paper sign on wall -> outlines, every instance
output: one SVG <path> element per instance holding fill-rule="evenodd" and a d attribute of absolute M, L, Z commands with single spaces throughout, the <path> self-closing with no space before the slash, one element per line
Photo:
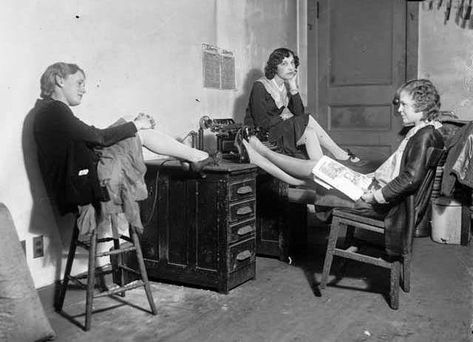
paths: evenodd
<path fill-rule="evenodd" d="M 205 88 L 228 89 L 235 89 L 235 60 L 233 52 L 226 50 L 207 44 L 202 44 L 203 79 L 203 85 Z"/>

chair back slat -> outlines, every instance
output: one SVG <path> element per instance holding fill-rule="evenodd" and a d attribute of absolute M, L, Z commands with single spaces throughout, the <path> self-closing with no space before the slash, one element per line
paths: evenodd
<path fill-rule="evenodd" d="M 437 166 L 441 166 L 440 163 L 445 161 L 445 150 L 431 147 L 427 152 L 427 157 L 426 166 L 428 169 L 426 173 L 425 177 L 415 195 L 415 215 L 416 221 L 419 214 L 418 210 L 425 208 L 425 204 L 430 201 L 430 197 L 433 185 L 433 181 L 436 173 Z"/>
<path fill-rule="evenodd" d="M 420 224 L 425 217 L 425 215 L 429 208 L 429 203 L 431 200 L 431 194 L 436 173 L 437 167 L 442 165 L 445 161 L 445 155 L 446 153 L 444 149 L 430 147 L 427 152 L 427 157 L 426 166 L 428 169 L 424 179 L 419 187 L 418 191 L 414 194 L 407 197 L 407 208 L 408 222 L 406 234 L 407 234 L 406 244 L 406 250 L 410 252 L 412 249 L 412 240 L 414 236 L 414 232 L 418 224 Z"/>

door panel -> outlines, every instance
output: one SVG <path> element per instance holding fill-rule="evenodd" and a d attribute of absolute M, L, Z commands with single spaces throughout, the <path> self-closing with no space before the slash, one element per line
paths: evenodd
<path fill-rule="evenodd" d="M 396 89 L 405 81 L 406 35 L 406 0 L 321 0 L 318 4 L 319 9 L 317 22 L 316 41 L 317 78 L 316 119 L 341 146 L 348 147 L 363 158 L 371 160 L 382 161 L 395 149 L 399 141 L 398 133 L 402 126 L 399 118 L 394 116 L 391 102 Z"/>

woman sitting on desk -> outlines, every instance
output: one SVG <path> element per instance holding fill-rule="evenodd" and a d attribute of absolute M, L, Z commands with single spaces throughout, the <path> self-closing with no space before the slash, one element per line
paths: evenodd
<path fill-rule="evenodd" d="M 245 125 L 261 128 L 269 133 L 269 142 L 276 144 L 279 152 L 291 156 L 301 156 L 302 152 L 297 148 L 301 145 L 305 145 L 308 157 L 313 160 L 319 160 L 323 155 L 322 147 L 326 149 L 339 161 L 348 166 L 362 166 L 363 162 L 350 152 L 344 150 L 338 146 L 310 114 L 305 114 L 303 105 L 297 85 L 297 73 L 300 59 L 290 49 L 280 48 L 273 51 L 270 55 L 265 68 L 265 76 L 254 82 L 244 120 Z"/>
<path fill-rule="evenodd" d="M 215 156 L 211 156 L 206 152 L 191 148 L 154 129 L 155 122 L 149 115 L 140 114 L 130 122 L 122 121 L 105 129 L 98 129 L 83 122 L 74 115 L 70 107 L 79 105 L 85 92 L 85 72 L 78 65 L 59 62 L 49 66 L 41 77 L 41 94 L 33 109 L 34 117 L 34 135 L 37 145 L 40 168 L 48 190 L 52 193 L 62 213 L 77 211 L 78 206 L 91 203 L 104 202 L 115 195 L 117 201 L 122 201 L 126 204 L 129 198 L 122 198 L 140 191 L 134 186 L 140 183 L 146 193 L 143 177 L 146 170 L 141 153 L 141 144 L 156 153 L 167 155 L 188 161 L 188 166 L 192 171 L 200 172 L 203 167 L 216 161 Z M 123 184 L 133 184 L 130 188 L 123 191 Z M 99 180 L 98 167 L 103 176 Z M 112 183 L 117 186 L 112 190 Z M 112 179 L 119 176 L 119 180 Z"/>
<path fill-rule="evenodd" d="M 317 196 L 316 205 L 336 207 L 359 208 L 368 216 L 403 220 L 406 215 L 394 215 L 403 209 L 400 204 L 406 196 L 417 191 L 427 171 L 426 166 L 428 147 L 443 148 L 444 144 L 442 136 L 438 130 L 441 124 L 437 119 L 439 115 L 440 103 L 440 97 L 434 85 L 428 80 L 421 79 L 410 81 L 401 86 L 396 93 L 393 103 L 399 105 L 398 110 L 405 126 L 413 125 L 397 149 L 373 174 L 373 179 L 379 186 L 364 193 L 359 201 L 354 202 L 346 198 L 337 192 L 329 193 L 327 197 L 323 196 Z M 317 161 L 297 159 L 272 151 L 264 145 L 254 136 L 246 134 L 247 138 L 241 141 L 248 154 L 250 161 L 264 169 L 274 176 L 290 184 L 297 185 L 314 185 L 312 171 Z M 395 228 L 402 229 L 399 225 L 394 224 Z"/>

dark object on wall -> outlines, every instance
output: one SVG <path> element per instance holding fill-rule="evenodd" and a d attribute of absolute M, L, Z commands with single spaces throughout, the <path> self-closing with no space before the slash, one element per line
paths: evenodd
<path fill-rule="evenodd" d="M 208 44 L 203 43 L 202 46 L 202 56 L 203 78 L 203 86 L 206 88 L 213 88 L 225 90 L 231 89 L 235 89 L 235 57 L 232 51 L 230 51 Z"/>
<path fill-rule="evenodd" d="M 6 206 L 0 202 L 0 227 L 2 234 L 0 244 L 0 341 L 45 341 L 54 339 L 56 335 L 50 325 L 49 321 L 46 316 L 33 282 L 12 218 Z"/>
<path fill-rule="evenodd" d="M 427 6 L 425 6 L 425 2 L 422 3 L 423 7 L 421 8 L 428 10 L 442 10 L 442 7 L 444 7 L 444 26 L 450 20 L 453 8 L 454 12 L 454 20 L 457 25 L 463 28 L 473 29 L 473 21 L 471 21 L 472 7 L 473 0 L 468 0 L 468 4 L 465 0 L 446 0 L 448 1 L 439 0 L 430 0 Z M 434 1 L 436 1 L 436 6 L 434 6 Z M 416 1 L 414 0 L 407 0 L 410 1 Z"/>
<path fill-rule="evenodd" d="M 148 169 L 145 179 L 149 193 L 149 198 L 140 204 L 142 218 L 144 225 L 144 231 L 141 242 L 146 265 L 149 276 L 155 279 L 187 284 L 207 288 L 211 288 L 223 293 L 255 277 L 256 246 L 255 235 L 256 189 L 256 166 L 249 164 L 239 164 L 223 162 L 219 165 L 204 168 L 205 178 L 200 178 L 196 175 L 183 170 L 180 163 L 175 160 L 157 160 L 147 162 Z"/>

